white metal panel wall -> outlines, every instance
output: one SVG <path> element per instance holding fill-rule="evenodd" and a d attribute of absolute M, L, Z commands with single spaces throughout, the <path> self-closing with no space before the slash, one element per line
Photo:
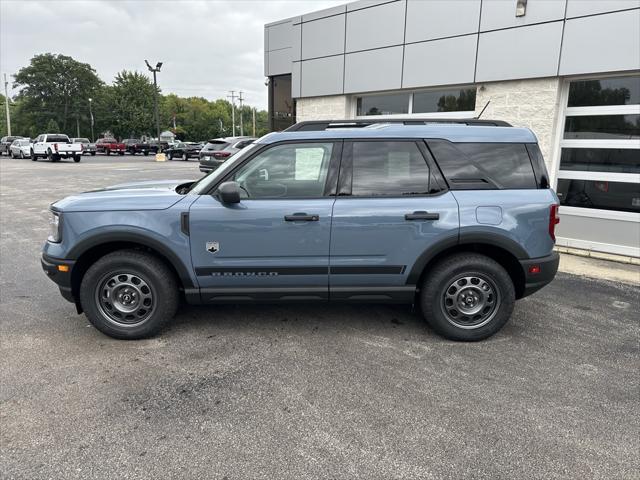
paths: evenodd
<path fill-rule="evenodd" d="M 559 71 L 559 75 L 566 75 L 625 70 L 635 70 L 640 69 L 640 9 L 579 18 L 567 20 L 564 33 L 563 50 Z"/>
<path fill-rule="evenodd" d="M 637 69 L 640 56 L 640 0 L 528 0 L 525 16 L 515 17 L 516 0 L 368 0 L 341 5 L 265 26 L 265 75 L 291 73 L 293 68 L 291 61 L 308 61 L 327 56 L 339 55 L 344 59 L 327 61 L 325 70 L 316 70 L 318 77 L 302 74 L 300 94 L 323 91 L 323 95 L 377 91 L 381 89 L 418 87 L 553 76 L 586 73 L 625 71 Z M 471 54 L 471 42 L 463 36 L 476 34 L 478 39 L 477 57 Z M 398 48 L 402 54 L 382 52 L 350 56 L 356 52 L 384 50 L 390 47 Z M 345 64 L 349 70 L 342 82 L 336 81 L 344 75 Z M 365 70 L 359 71 L 354 66 L 362 64 Z M 303 85 L 307 81 L 311 82 L 308 89 Z"/>

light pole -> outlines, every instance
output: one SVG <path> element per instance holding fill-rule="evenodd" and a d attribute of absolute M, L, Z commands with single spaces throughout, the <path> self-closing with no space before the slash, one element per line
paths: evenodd
<path fill-rule="evenodd" d="M 231 98 L 232 110 L 232 136 L 235 137 L 235 129 L 236 125 L 235 124 L 235 99 L 238 97 L 235 95 L 235 91 L 230 91 L 231 95 L 227 96 L 227 98 Z"/>
<path fill-rule="evenodd" d="M 92 111 L 92 98 L 88 98 L 89 106 L 90 117 L 91 135 L 91 141 L 93 142 L 95 141 L 94 130 L 94 119 Z"/>
<path fill-rule="evenodd" d="M 160 70 L 163 64 L 162 62 L 157 62 L 156 67 L 152 67 L 146 59 L 145 62 L 149 70 L 153 73 L 154 85 L 154 101 L 155 119 L 157 134 L 158 148 L 161 149 L 160 140 L 159 114 L 158 113 L 158 92 L 156 75 Z"/>
<path fill-rule="evenodd" d="M 243 106 L 243 102 L 242 91 L 240 91 L 239 94 L 239 98 L 240 118 L 240 136 L 244 136 L 243 129 L 243 114 L 242 110 Z"/>
<path fill-rule="evenodd" d="M 6 116 L 7 128 L 7 132 L 8 136 L 11 136 L 11 124 L 10 117 L 9 100 L 7 86 L 8 88 L 8 83 L 6 78 L 6 74 L 4 74 L 4 80 L 5 98 Z"/>

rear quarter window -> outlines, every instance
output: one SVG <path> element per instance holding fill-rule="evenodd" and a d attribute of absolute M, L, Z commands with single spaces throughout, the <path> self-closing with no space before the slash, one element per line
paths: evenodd
<path fill-rule="evenodd" d="M 47 138 L 47 142 L 48 142 L 69 143 L 70 141 L 68 137 L 67 136 L 59 135 L 48 135 Z"/>
<path fill-rule="evenodd" d="M 444 140 L 432 140 L 427 142 L 432 153 L 451 189 L 536 189 L 538 185 L 527 149 L 524 144 L 495 143 L 454 143 Z"/>

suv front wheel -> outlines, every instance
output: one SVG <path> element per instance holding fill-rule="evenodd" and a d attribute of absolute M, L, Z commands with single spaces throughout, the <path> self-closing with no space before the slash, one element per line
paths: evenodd
<path fill-rule="evenodd" d="M 90 322 L 99 330 L 105 334 L 118 339 L 138 339 L 148 337 L 158 332 L 175 314 L 179 302 L 178 285 L 173 272 L 157 257 L 148 253 L 134 250 L 122 250 L 108 254 L 101 258 L 89 268 L 83 278 L 80 289 L 80 302 Z"/>
<path fill-rule="evenodd" d="M 435 331 L 448 339 L 462 341 L 478 341 L 491 336 L 501 329 L 510 318 L 515 302 L 515 289 L 510 276 L 500 264 L 486 256 L 473 253 L 459 253 L 446 258 L 437 263 L 425 278 L 420 293 L 420 304 L 426 320 Z"/>

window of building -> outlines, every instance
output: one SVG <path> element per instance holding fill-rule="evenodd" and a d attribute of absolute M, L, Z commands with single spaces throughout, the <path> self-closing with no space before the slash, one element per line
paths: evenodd
<path fill-rule="evenodd" d="M 414 142 L 353 142 L 353 151 L 352 196 L 392 196 L 423 195 L 429 193 L 429 168 L 422 154 Z"/>
<path fill-rule="evenodd" d="M 418 91 L 360 96 L 356 98 L 356 116 L 423 114 L 435 114 L 447 112 L 471 112 L 475 111 L 476 87 L 454 89 Z"/>
<path fill-rule="evenodd" d="M 605 218 L 610 218 L 611 211 L 630 212 L 632 216 L 640 213 L 640 75 L 636 75 L 575 80 L 570 82 L 565 114 L 563 137 L 560 141 L 560 155 L 557 179 L 557 192 L 565 212 Z"/>

